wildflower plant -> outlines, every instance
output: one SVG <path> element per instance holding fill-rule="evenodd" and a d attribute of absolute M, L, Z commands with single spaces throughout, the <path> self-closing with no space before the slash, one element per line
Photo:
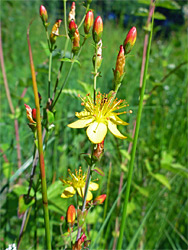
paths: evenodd
<path fill-rule="evenodd" d="M 49 218 L 47 194 L 47 187 L 45 173 L 45 167 L 43 151 L 43 144 L 47 145 L 48 138 L 55 125 L 56 104 L 60 99 L 63 89 L 67 83 L 75 63 L 79 63 L 79 58 L 83 47 L 89 38 L 94 48 L 92 59 L 93 63 L 93 72 L 90 73 L 93 77 L 93 91 L 85 96 L 78 95 L 81 101 L 82 112 L 74 112 L 78 120 L 66 125 L 71 129 L 86 129 L 86 134 L 88 139 L 91 143 L 91 147 L 86 154 L 84 158 L 88 166 L 87 168 L 76 166 L 75 174 L 69 169 L 61 174 L 62 191 L 59 195 L 62 199 L 62 208 L 65 200 L 71 200 L 66 214 L 62 215 L 60 226 L 61 236 L 64 240 L 65 245 L 72 249 L 81 249 L 90 245 L 90 240 L 87 233 L 86 220 L 88 213 L 98 205 L 102 205 L 105 202 L 106 194 L 100 194 L 96 197 L 96 191 L 101 189 L 97 180 L 92 179 L 93 172 L 97 172 L 100 178 L 104 175 L 103 171 L 97 167 L 99 161 L 103 155 L 105 146 L 104 141 L 108 139 L 107 132 L 110 131 L 112 135 L 119 139 L 126 139 L 127 137 L 119 131 L 119 126 L 126 126 L 129 124 L 120 118 L 121 114 L 133 113 L 128 109 L 129 105 L 125 100 L 118 99 L 118 93 L 125 75 L 126 60 L 129 59 L 125 56 L 131 51 L 136 40 L 136 27 L 132 27 L 124 41 L 120 41 L 119 45 L 120 47 L 116 62 L 114 62 L 115 68 L 112 73 L 113 79 L 111 90 L 109 93 L 103 93 L 102 87 L 97 92 L 97 79 L 101 74 L 100 69 L 103 59 L 102 55 L 103 45 L 102 37 L 103 33 L 103 21 L 101 15 L 94 19 L 95 11 L 90 9 L 90 5 L 91 1 L 87 1 L 83 4 L 86 8 L 84 17 L 79 23 L 76 17 L 76 5 L 73 1 L 68 16 L 66 10 L 66 0 L 64 0 L 64 20 L 59 19 L 54 23 L 50 30 L 50 18 L 45 7 L 41 5 L 39 11 L 43 26 L 46 32 L 46 38 L 49 52 L 48 67 L 48 86 L 47 95 L 45 99 L 46 104 L 42 106 L 40 97 L 37 87 L 36 77 L 29 38 L 29 28 L 28 31 L 28 42 L 29 48 L 31 69 L 36 108 L 31 109 L 29 105 L 25 103 L 26 112 L 29 124 L 35 136 L 35 143 L 33 173 L 37 164 L 37 156 L 39 152 L 39 159 L 41 175 L 41 185 L 44 213 L 44 217 L 47 249 L 51 249 L 51 237 L 49 227 Z M 56 43 L 57 39 L 65 39 L 63 54 L 61 58 L 58 73 L 54 84 L 51 77 L 52 69 L 53 53 L 57 48 Z M 65 62 L 70 62 L 70 67 L 66 74 L 65 80 L 60 85 L 60 77 L 63 72 Z M 68 43 L 71 43 L 70 57 L 66 56 L 68 49 Z M 28 193 L 29 197 L 33 180 L 32 176 Z M 83 26 L 84 35 L 79 27 Z M 64 24 L 64 29 L 59 28 Z M 67 177 L 67 171 L 70 176 Z M 40 110 L 42 107 L 43 113 Z"/>

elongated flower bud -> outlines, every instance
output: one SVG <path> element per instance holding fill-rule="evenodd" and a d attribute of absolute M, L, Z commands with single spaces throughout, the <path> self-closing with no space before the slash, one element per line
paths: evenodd
<path fill-rule="evenodd" d="M 99 205 L 103 203 L 106 198 L 106 194 L 103 194 L 99 196 L 94 199 L 93 204 L 94 205 Z"/>
<path fill-rule="evenodd" d="M 69 35 L 71 39 L 73 37 L 75 32 L 77 28 L 77 26 L 74 20 L 71 20 L 69 24 Z"/>
<path fill-rule="evenodd" d="M 123 48 L 124 47 L 125 54 L 128 54 L 132 49 L 136 41 L 137 33 L 136 27 L 132 27 L 128 33 L 124 42 Z"/>
<path fill-rule="evenodd" d="M 73 45 L 72 52 L 75 54 L 77 54 L 79 50 L 80 46 L 80 37 L 78 29 L 77 28 L 74 34 L 73 41 Z"/>
<path fill-rule="evenodd" d="M 72 224 L 70 225 L 73 226 L 76 218 L 76 210 L 74 206 L 72 205 L 70 205 L 67 210 L 67 223 L 68 223 Z"/>
<path fill-rule="evenodd" d="M 62 21 L 60 18 L 59 21 L 58 19 L 54 25 L 53 24 L 52 30 L 50 36 L 50 41 L 52 45 L 56 42 L 57 35 L 58 37 L 59 35 L 59 28 Z"/>
<path fill-rule="evenodd" d="M 32 111 L 31 107 L 29 105 L 25 104 L 24 105 L 26 109 L 27 115 L 27 117 L 28 119 L 31 124 L 35 124 L 37 123 L 33 120 L 36 119 L 36 114 L 36 109 L 33 109 Z M 34 114 L 35 117 L 33 117 L 33 112 Z M 35 110 L 34 112 L 33 110 L 34 110 Z"/>
<path fill-rule="evenodd" d="M 90 30 L 91 26 L 92 27 L 94 19 L 94 16 L 92 11 L 88 11 L 85 18 L 84 25 L 84 30 L 86 34 L 88 34 Z"/>
<path fill-rule="evenodd" d="M 45 26 L 45 24 L 46 24 L 48 20 L 48 16 L 46 8 L 42 5 L 41 5 L 39 10 L 40 16 Z"/>
<path fill-rule="evenodd" d="M 72 19 L 73 20 L 75 21 L 75 11 L 76 9 L 75 2 L 73 2 L 71 8 L 70 13 L 69 11 L 68 21 L 69 23 Z"/>
<path fill-rule="evenodd" d="M 99 15 L 95 20 L 93 28 L 93 39 L 95 43 L 98 43 L 100 40 L 102 36 L 103 28 L 103 22 L 101 17 Z"/>
<path fill-rule="evenodd" d="M 97 45 L 97 52 L 95 56 L 94 54 L 93 60 L 93 64 L 95 68 L 95 60 L 97 60 L 96 65 L 97 71 L 100 67 L 102 62 L 102 40 L 100 40 Z"/>
<path fill-rule="evenodd" d="M 123 46 L 121 44 L 120 48 L 118 56 L 117 55 L 116 67 L 114 71 L 114 80 L 115 84 L 119 84 L 122 80 L 124 75 L 125 59 L 124 50 Z"/>

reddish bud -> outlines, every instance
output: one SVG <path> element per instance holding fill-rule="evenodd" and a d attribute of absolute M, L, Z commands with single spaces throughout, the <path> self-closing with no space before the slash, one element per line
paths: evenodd
<path fill-rule="evenodd" d="M 24 105 L 26 109 L 27 117 L 31 125 L 32 124 L 36 124 L 36 122 L 34 121 L 32 113 L 33 113 L 33 112 L 30 106 L 26 104 L 24 104 Z M 36 109 L 35 111 L 35 117 L 36 115 Z"/>
<path fill-rule="evenodd" d="M 62 216 L 60 218 L 61 222 L 63 222 L 65 218 L 66 217 Z"/>
<path fill-rule="evenodd" d="M 42 5 L 41 4 L 39 11 L 41 18 L 44 24 L 46 24 L 48 20 L 48 16 L 46 8 Z"/>
<path fill-rule="evenodd" d="M 94 199 L 93 204 L 94 205 L 99 205 L 103 203 L 106 198 L 106 194 L 103 194 L 99 196 Z"/>
<path fill-rule="evenodd" d="M 37 121 L 36 120 L 36 109 L 32 109 L 32 114 L 33 120 Z"/>
<path fill-rule="evenodd" d="M 99 15 L 95 20 L 93 28 L 93 39 L 95 43 L 98 43 L 100 40 L 102 36 L 103 28 L 103 22 L 101 17 Z"/>
<path fill-rule="evenodd" d="M 81 250 L 82 249 L 82 245 L 86 239 L 86 235 L 84 233 L 75 243 L 72 247 L 73 250 Z"/>
<path fill-rule="evenodd" d="M 60 18 L 59 21 L 58 19 L 54 25 L 53 24 L 52 30 L 50 36 L 50 41 L 52 45 L 56 42 L 57 35 L 58 37 L 59 35 L 59 28 L 62 21 Z"/>
<path fill-rule="evenodd" d="M 70 205 L 67 210 L 67 223 L 68 223 L 72 224 L 70 225 L 73 226 L 76 218 L 76 210 L 74 206 L 72 205 Z"/>
<path fill-rule="evenodd" d="M 74 36 L 74 34 L 77 28 L 77 26 L 74 20 L 71 20 L 69 24 L 69 33 L 71 34 L 69 34 L 72 39 L 72 36 Z"/>
<path fill-rule="evenodd" d="M 70 12 L 69 13 L 68 21 L 70 22 L 71 20 L 75 20 L 75 11 L 76 9 L 75 2 L 73 2 L 71 8 Z"/>
<path fill-rule="evenodd" d="M 90 30 L 91 26 L 92 27 L 94 19 L 94 16 L 92 11 L 88 11 L 85 18 L 84 25 L 84 30 L 86 34 L 88 34 Z"/>
<path fill-rule="evenodd" d="M 136 41 L 137 33 L 136 27 L 132 27 L 128 33 L 124 42 L 124 45 L 123 45 L 125 52 L 125 54 L 128 54 L 132 49 Z"/>

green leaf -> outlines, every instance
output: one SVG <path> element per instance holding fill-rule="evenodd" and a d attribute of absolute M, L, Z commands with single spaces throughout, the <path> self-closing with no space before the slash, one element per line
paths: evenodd
<path fill-rule="evenodd" d="M 94 168 L 96 169 L 91 170 L 97 172 L 99 175 L 104 176 L 106 175 L 104 173 L 100 168 L 96 167 Z"/>
<path fill-rule="evenodd" d="M 62 93 L 72 96 L 70 97 L 77 97 L 77 99 L 79 94 L 83 96 L 86 94 L 80 91 L 81 90 L 71 89 L 64 89 L 63 88 Z"/>
<path fill-rule="evenodd" d="M 145 161 L 146 167 L 149 173 L 152 172 L 152 169 L 148 160 L 147 158 Z"/>
<path fill-rule="evenodd" d="M 75 59 L 63 58 L 61 59 L 60 60 L 60 61 L 72 63 L 78 63 L 80 66 L 80 62 L 79 61 Z"/>
<path fill-rule="evenodd" d="M 149 195 L 149 193 L 147 189 L 143 187 L 138 186 L 137 184 L 133 183 L 133 185 L 143 196 L 148 197 Z"/>
<path fill-rule="evenodd" d="M 131 214 L 136 208 L 136 206 L 134 202 L 129 202 L 127 206 L 127 215 Z"/>
<path fill-rule="evenodd" d="M 171 190 L 171 186 L 166 176 L 165 176 L 161 174 L 156 173 L 158 174 L 156 174 L 150 173 L 152 177 L 153 177 L 165 186 L 170 190 Z"/>
<path fill-rule="evenodd" d="M 22 194 L 19 198 L 18 207 L 18 214 L 19 218 L 21 218 L 28 208 L 33 205 L 35 201 L 34 202 L 34 197 L 27 205 L 25 202 L 24 197 Z"/>
<path fill-rule="evenodd" d="M 2 166 L 4 176 L 8 179 L 9 177 L 10 179 L 11 174 L 12 164 L 8 162 L 9 163 L 5 162 L 4 162 Z"/>
<path fill-rule="evenodd" d="M 172 9 L 176 10 L 181 8 L 179 4 L 173 0 L 157 0 L 155 6 L 157 7 L 161 7 L 169 9 Z M 149 0 L 138 0 L 138 3 L 149 5 L 150 5 L 151 1 Z"/>
<path fill-rule="evenodd" d="M 139 8 L 138 12 L 135 13 L 135 17 L 136 16 L 148 17 L 149 12 L 148 9 L 144 8 Z M 158 12 L 155 12 L 154 15 L 154 19 L 161 20 L 166 20 L 166 17 L 162 14 Z"/>
<path fill-rule="evenodd" d="M 52 199 L 53 201 L 53 198 L 57 196 L 61 196 L 61 192 L 62 193 L 64 188 L 63 183 L 59 180 L 56 181 L 48 187 L 48 189 L 47 193 L 48 199 Z"/>
<path fill-rule="evenodd" d="M 127 159 L 130 160 L 130 155 L 127 150 L 121 149 L 120 151 L 123 156 Z"/>

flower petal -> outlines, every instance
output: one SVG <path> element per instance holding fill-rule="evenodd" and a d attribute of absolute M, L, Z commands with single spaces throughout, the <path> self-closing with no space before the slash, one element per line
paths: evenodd
<path fill-rule="evenodd" d="M 119 118 L 116 114 L 114 115 L 114 114 L 112 115 L 109 117 L 111 121 L 112 120 L 113 123 L 117 125 L 128 125 L 128 123 L 123 121 L 123 120 Z"/>
<path fill-rule="evenodd" d="M 93 120 L 93 118 L 89 118 L 91 119 L 80 119 L 72 123 L 67 125 L 68 127 L 73 128 L 83 128 L 88 126 Z"/>
<path fill-rule="evenodd" d="M 64 198 L 68 198 L 72 197 L 75 193 L 76 192 L 74 188 L 72 186 L 70 187 L 65 188 L 64 192 L 61 194 L 61 197 Z"/>
<path fill-rule="evenodd" d="M 101 143 L 104 139 L 106 135 L 107 131 L 107 127 L 106 124 L 102 123 L 98 123 L 99 122 L 96 122 L 96 121 L 89 125 L 89 126 L 86 131 L 88 137 L 91 142 L 95 144 Z"/>
<path fill-rule="evenodd" d="M 78 191 L 79 196 L 83 198 L 84 197 L 85 187 L 81 188 L 77 188 L 77 193 Z"/>
<path fill-rule="evenodd" d="M 90 182 L 89 186 L 89 190 L 92 191 L 94 191 L 98 189 L 99 187 L 100 186 L 96 183 L 92 182 Z"/>
<path fill-rule="evenodd" d="M 88 201 L 92 200 L 93 196 L 93 194 L 88 190 L 86 201 Z"/>
<path fill-rule="evenodd" d="M 123 139 L 127 138 L 127 137 L 120 133 L 121 132 L 117 129 L 117 125 L 113 123 L 109 120 L 108 123 L 108 127 L 111 133 L 115 136 L 121 139 Z"/>

